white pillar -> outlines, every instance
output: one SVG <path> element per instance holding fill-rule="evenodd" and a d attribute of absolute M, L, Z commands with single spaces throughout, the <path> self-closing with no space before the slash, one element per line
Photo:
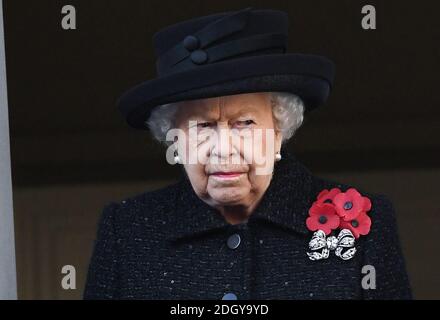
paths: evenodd
<path fill-rule="evenodd" d="M 17 299 L 16 278 L 15 251 L 13 211 L 11 170 L 10 155 L 9 132 L 8 110 L 7 97 L 6 74 L 4 37 L 2 1 L 0 2 L 0 299 Z"/>

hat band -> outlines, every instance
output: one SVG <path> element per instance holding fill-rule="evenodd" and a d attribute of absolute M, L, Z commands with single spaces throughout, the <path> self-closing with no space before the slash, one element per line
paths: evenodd
<path fill-rule="evenodd" d="M 287 35 L 283 33 L 266 33 L 252 36 L 223 43 L 213 47 L 204 49 L 198 49 L 191 51 L 184 57 L 180 61 L 176 61 L 174 64 L 168 65 L 163 61 L 160 58 L 157 63 L 157 70 L 160 75 L 165 75 L 188 70 L 197 66 L 216 62 L 240 55 L 244 55 L 255 54 L 262 51 L 266 53 L 285 53 L 286 51 Z"/>

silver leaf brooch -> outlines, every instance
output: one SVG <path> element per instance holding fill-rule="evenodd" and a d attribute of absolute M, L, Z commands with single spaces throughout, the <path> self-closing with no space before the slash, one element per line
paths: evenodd
<path fill-rule="evenodd" d="M 343 260 L 348 260 L 354 257 L 356 252 L 355 241 L 362 235 L 367 235 L 371 227 L 371 220 L 367 213 L 371 208 L 371 202 L 369 198 L 361 195 L 356 189 L 351 188 L 343 192 L 338 188 L 334 188 L 330 190 L 325 189 L 321 191 L 309 210 L 309 215 L 306 221 L 307 228 L 311 231 L 314 231 L 312 238 L 309 243 L 309 248 L 312 252 L 306 252 L 310 260 L 318 260 L 327 259 L 333 250 L 335 255 Z M 338 228 L 340 230 L 338 234 L 335 233 Z"/>

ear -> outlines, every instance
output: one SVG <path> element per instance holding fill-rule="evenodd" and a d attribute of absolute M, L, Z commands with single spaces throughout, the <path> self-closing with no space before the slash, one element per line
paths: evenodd
<path fill-rule="evenodd" d="M 175 151 L 177 151 L 179 146 L 178 144 L 179 144 L 178 136 L 176 134 L 174 137 L 174 140 L 172 144 L 170 145 L 174 146 Z"/>
<path fill-rule="evenodd" d="M 282 142 L 283 138 L 283 135 L 281 131 L 279 130 L 275 130 L 275 152 L 279 152 L 281 149 Z"/>

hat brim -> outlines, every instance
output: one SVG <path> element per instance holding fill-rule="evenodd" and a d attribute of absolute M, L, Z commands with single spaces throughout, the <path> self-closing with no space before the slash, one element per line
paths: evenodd
<path fill-rule="evenodd" d="M 117 101 L 118 108 L 130 126 L 141 129 L 147 129 L 145 123 L 154 107 L 167 103 L 243 93 L 277 91 L 294 93 L 304 101 L 306 112 L 321 106 L 327 99 L 332 86 L 334 75 L 334 63 L 323 56 L 300 54 L 271 54 L 246 57 L 210 64 L 202 65 L 190 70 L 164 76 L 151 80 L 143 82 L 125 92 Z"/>

